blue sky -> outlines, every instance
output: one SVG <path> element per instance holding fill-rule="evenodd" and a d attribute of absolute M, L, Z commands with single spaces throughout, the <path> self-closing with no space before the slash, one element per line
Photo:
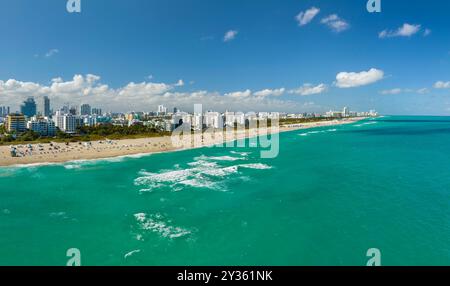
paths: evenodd
<path fill-rule="evenodd" d="M 205 106 L 217 109 L 249 109 L 291 111 L 322 111 L 339 108 L 347 105 L 356 110 L 376 109 L 384 114 L 423 114 L 450 115 L 450 2 L 441 0 L 423 1 L 406 1 L 382 0 L 382 12 L 370 14 L 366 9 L 366 0 L 295 0 L 126 0 L 82 0 L 82 13 L 69 14 L 66 10 L 66 0 L 0 0 L 0 26 L 2 30 L 2 40 L 0 46 L 0 105 L 11 105 L 14 109 L 25 96 L 41 96 L 48 92 L 56 105 L 67 102 L 76 105 L 85 102 L 118 111 L 137 109 L 152 110 L 159 103 L 188 109 L 190 104 L 205 102 Z M 350 77 L 351 87 L 342 88 L 336 77 L 342 72 L 343 79 Z M 317 12 L 312 19 L 296 18 L 301 12 L 311 11 L 314 6 Z M 345 23 L 343 30 L 335 30 L 338 23 Z M 224 41 L 227 32 L 234 37 Z M 365 76 L 375 78 L 364 81 Z"/>

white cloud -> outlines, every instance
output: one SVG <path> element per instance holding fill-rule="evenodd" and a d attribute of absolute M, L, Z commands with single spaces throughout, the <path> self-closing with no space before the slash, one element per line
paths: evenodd
<path fill-rule="evenodd" d="M 335 32 L 339 33 L 340 32 L 344 31 L 350 28 L 350 24 L 341 18 L 336 14 L 333 14 L 326 17 L 321 20 L 321 23 L 326 25 Z"/>
<path fill-rule="evenodd" d="M 296 17 L 297 23 L 298 21 L 299 26 L 303 26 L 306 25 L 311 22 L 320 11 L 321 10 L 315 7 L 313 7 L 305 11 L 300 12 Z"/>
<path fill-rule="evenodd" d="M 307 83 L 300 87 L 296 89 L 290 90 L 289 93 L 304 96 L 313 95 L 322 93 L 326 91 L 327 89 L 327 85 L 323 84 L 323 83 L 316 86 Z"/>
<path fill-rule="evenodd" d="M 184 86 L 185 84 L 183 80 L 181 78 L 175 85 L 175 86 L 180 87 Z"/>
<path fill-rule="evenodd" d="M 254 93 L 255 96 L 267 97 L 268 96 L 280 96 L 284 94 L 285 90 L 285 88 L 282 88 L 278 89 L 265 89 Z"/>
<path fill-rule="evenodd" d="M 24 99 L 29 96 L 33 96 L 38 101 L 45 95 L 50 97 L 52 108 L 56 110 L 66 104 L 77 106 L 86 103 L 99 107 L 106 111 L 125 112 L 134 110 L 139 111 L 151 111 L 156 109 L 158 105 L 163 104 L 169 107 L 177 107 L 187 111 L 192 111 L 194 104 L 203 104 L 205 110 L 208 109 L 220 111 L 230 110 L 239 111 L 279 111 L 296 112 L 303 107 L 298 103 L 278 98 L 285 92 L 285 88 L 275 89 L 263 89 L 254 93 L 250 90 L 237 91 L 224 94 L 202 90 L 190 92 L 180 92 L 176 90 L 185 82 L 168 83 L 141 82 L 137 83 L 131 82 L 117 88 L 113 88 L 101 82 L 101 78 L 96 75 L 88 74 L 86 75 L 75 75 L 71 80 L 65 80 L 60 77 L 53 78 L 48 85 L 31 82 L 24 82 L 13 79 L 5 81 L 0 81 L 0 101 L 16 110 Z"/>
<path fill-rule="evenodd" d="M 49 58 L 53 56 L 58 53 L 59 53 L 59 50 L 57 49 L 52 49 L 48 51 L 45 55 L 46 58 Z"/>
<path fill-rule="evenodd" d="M 340 88 L 349 88 L 362 86 L 374 83 L 384 78 L 384 71 L 373 68 L 368 71 L 356 72 L 341 72 L 337 74 L 336 79 L 336 86 Z"/>
<path fill-rule="evenodd" d="M 399 88 L 393 88 L 395 89 L 385 90 L 381 91 L 380 93 L 384 95 L 394 95 L 399 94 L 403 92 L 403 90 Z"/>
<path fill-rule="evenodd" d="M 385 30 L 379 33 L 379 38 L 402 37 L 410 37 L 417 33 L 421 30 L 421 25 L 415 25 L 406 23 L 400 27 L 396 30 Z M 427 29 L 428 33 L 428 35 L 432 31 Z"/>
<path fill-rule="evenodd" d="M 236 30 L 230 30 L 226 32 L 223 39 L 224 42 L 228 42 L 234 40 L 236 37 L 238 33 L 238 31 Z"/>
<path fill-rule="evenodd" d="M 429 89 L 428 88 L 414 89 L 409 89 L 393 88 L 395 89 L 385 90 L 381 91 L 380 94 L 387 95 L 395 95 L 403 93 L 411 93 L 424 94 L 429 93 Z"/>
<path fill-rule="evenodd" d="M 422 89 L 418 89 L 417 92 L 419 94 L 426 94 L 430 92 L 428 88 L 420 88 Z"/>
<path fill-rule="evenodd" d="M 251 90 L 248 89 L 244 91 L 230 92 L 232 93 L 226 93 L 225 96 L 233 98 L 246 98 L 251 96 L 252 94 Z"/>
<path fill-rule="evenodd" d="M 450 88 L 450 81 L 447 82 L 439 81 L 434 84 L 434 88 L 439 89 L 445 89 Z"/>

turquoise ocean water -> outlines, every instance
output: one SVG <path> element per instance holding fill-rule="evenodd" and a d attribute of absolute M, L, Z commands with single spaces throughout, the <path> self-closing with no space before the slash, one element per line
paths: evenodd
<path fill-rule="evenodd" d="M 368 248 L 380 248 L 383 265 L 450 265 L 450 117 L 385 117 L 349 125 L 281 133 L 280 154 L 276 159 L 261 159 L 258 148 L 206 148 L 131 158 L 121 158 L 21 168 L 0 168 L 0 265 L 66 265 L 66 249 L 79 248 L 83 265 L 366 265 Z"/>

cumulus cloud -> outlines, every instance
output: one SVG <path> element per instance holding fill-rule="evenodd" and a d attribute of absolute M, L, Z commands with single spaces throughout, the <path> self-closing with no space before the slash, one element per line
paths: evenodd
<path fill-rule="evenodd" d="M 232 93 L 226 93 L 225 96 L 233 98 L 246 98 L 251 96 L 252 94 L 251 90 L 248 89 L 244 91 L 230 92 Z"/>
<path fill-rule="evenodd" d="M 450 88 L 450 81 L 446 82 L 442 81 L 439 81 L 434 84 L 434 88 L 439 89 L 446 89 Z"/>
<path fill-rule="evenodd" d="M 405 23 L 400 27 L 396 30 L 383 30 L 383 31 L 379 33 L 379 38 L 403 37 L 410 37 L 417 33 L 421 30 L 421 25 L 418 25 Z M 428 36 L 430 32 L 432 31 L 427 29 L 426 32 Z"/>
<path fill-rule="evenodd" d="M 322 93 L 326 91 L 327 89 L 327 85 L 323 84 L 323 83 L 316 86 L 307 83 L 300 87 L 296 89 L 290 90 L 289 93 L 304 96 L 313 95 Z"/>
<path fill-rule="evenodd" d="M 255 96 L 267 97 L 268 96 L 280 96 L 284 94 L 285 90 L 285 88 L 282 88 L 278 89 L 265 89 L 254 93 Z"/>
<path fill-rule="evenodd" d="M 312 21 L 320 11 L 321 10 L 315 7 L 313 7 L 305 11 L 300 12 L 296 17 L 297 23 L 298 21 L 299 26 L 303 26 L 306 25 Z"/>
<path fill-rule="evenodd" d="M 236 30 L 230 30 L 226 32 L 223 39 L 224 42 L 228 42 L 234 40 L 238 34 L 238 31 Z"/>
<path fill-rule="evenodd" d="M 340 88 L 349 88 L 362 86 L 371 84 L 376 82 L 384 78 L 384 71 L 373 68 L 368 71 L 356 72 L 341 72 L 337 74 L 336 79 L 336 86 Z"/>
<path fill-rule="evenodd" d="M 350 28 L 350 24 L 346 21 L 341 18 L 336 14 L 333 14 L 326 17 L 321 20 L 321 23 L 327 26 L 332 30 L 337 33 L 342 32 Z"/>
<path fill-rule="evenodd" d="M 52 79 L 48 85 L 31 82 L 25 82 L 12 79 L 4 81 L 0 80 L 0 102 L 12 107 L 13 110 L 17 110 L 24 99 L 29 96 L 33 96 L 38 102 L 44 96 L 49 96 L 52 107 L 56 110 L 66 104 L 77 106 L 86 103 L 99 107 L 106 111 L 125 112 L 134 110 L 139 111 L 155 111 L 158 105 L 163 104 L 169 107 L 177 107 L 187 111 L 192 111 L 194 104 L 203 104 L 204 108 L 220 111 L 230 110 L 241 111 L 295 111 L 301 107 L 295 102 L 273 98 L 284 93 L 284 88 L 276 89 L 264 89 L 253 94 L 251 90 L 237 91 L 224 94 L 202 90 L 190 92 L 184 92 L 176 91 L 185 83 L 181 80 L 174 83 L 132 82 L 117 88 L 113 88 L 106 84 L 101 83 L 101 79 L 98 75 L 89 74 L 85 75 L 75 75 L 71 80 L 65 80 L 60 77 Z"/>

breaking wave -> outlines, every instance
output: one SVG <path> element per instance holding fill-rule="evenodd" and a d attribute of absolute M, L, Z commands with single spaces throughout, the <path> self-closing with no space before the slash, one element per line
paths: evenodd
<path fill-rule="evenodd" d="M 171 221 L 166 219 L 163 215 L 158 213 L 156 214 L 148 215 L 144 213 L 139 213 L 134 215 L 135 218 L 138 224 L 139 230 L 150 231 L 159 235 L 164 238 L 174 239 L 183 237 L 191 234 L 191 231 L 183 228 L 171 225 L 172 223 Z"/>
<path fill-rule="evenodd" d="M 239 160 L 248 160 L 249 153 L 241 153 L 233 152 L 232 154 L 236 155 L 240 154 L 240 157 L 230 156 L 212 157 L 202 156 L 194 158 L 193 162 L 187 163 L 185 168 L 181 167 L 178 163 L 173 169 L 165 170 L 158 172 L 148 172 L 142 169 L 139 173 L 139 177 L 134 180 L 134 185 L 142 187 L 140 193 L 152 192 L 158 189 L 168 189 L 172 191 L 181 191 L 186 187 L 215 190 L 220 191 L 227 191 L 226 184 L 230 179 L 236 179 L 241 180 L 246 177 L 240 175 L 245 169 L 264 170 L 270 169 L 273 167 L 260 163 L 255 163 L 235 164 Z"/>

